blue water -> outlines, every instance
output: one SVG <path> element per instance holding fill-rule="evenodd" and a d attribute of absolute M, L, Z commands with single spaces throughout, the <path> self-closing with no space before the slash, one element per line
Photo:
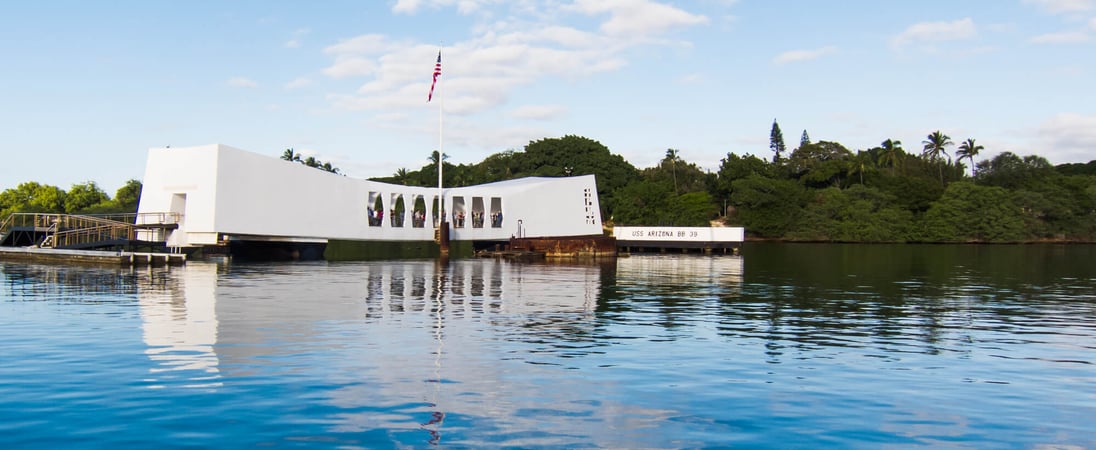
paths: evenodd
<path fill-rule="evenodd" d="M 1096 275 L 1090 247 L 801 246 L 769 244 L 746 247 L 743 257 L 635 256 L 602 263 L 513 263 L 491 260 L 270 264 L 191 262 L 184 268 L 127 270 L 0 263 L 0 448 L 318 447 L 323 448 L 1096 448 Z"/>

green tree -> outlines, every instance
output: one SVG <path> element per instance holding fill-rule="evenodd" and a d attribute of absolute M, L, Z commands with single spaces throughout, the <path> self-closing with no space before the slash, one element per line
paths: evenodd
<path fill-rule="evenodd" d="M 859 184 L 864 185 L 864 174 L 871 169 L 875 167 L 875 163 L 871 156 L 871 152 L 865 151 L 858 151 L 855 156 L 850 159 L 847 159 L 847 167 L 846 172 L 847 176 L 851 177 L 855 175 L 859 175 Z"/>
<path fill-rule="evenodd" d="M 116 212 L 135 213 L 138 209 L 140 196 L 142 191 L 143 185 L 141 181 L 134 179 L 130 179 L 121 187 L 116 192 L 113 200 L 114 206 L 119 210 Z"/>
<path fill-rule="evenodd" d="M 760 237 L 775 238 L 782 237 L 797 222 L 808 192 L 796 180 L 766 178 L 759 175 L 751 175 L 745 178 L 734 181 L 731 202 L 734 207 L 734 213 L 728 219 L 728 224 L 744 226 L 749 233 Z"/>
<path fill-rule="evenodd" d="M 514 176 L 564 176 L 564 167 L 572 167 L 572 175 L 595 174 L 597 178 L 598 192 L 603 210 L 602 217 L 612 217 L 613 198 L 617 191 L 636 179 L 639 171 L 622 157 L 611 153 L 607 147 L 597 141 L 581 136 L 568 135 L 561 138 L 548 138 L 528 143 L 522 153 L 515 154 L 518 170 Z"/>
<path fill-rule="evenodd" d="M 960 144 L 956 153 L 956 162 L 960 162 L 964 159 L 967 159 L 971 166 L 971 177 L 975 177 L 975 166 L 974 159 L 984 147 L 975 143 L 975 139 L 969 138 Z"/>
<path fill-rule="evenodd" d="M 781 130 L 775 118 L 770 133 L 770 150 L 774 153 L 773 162 L 777 163 L 781 161 L 783 155 L 786 151 L 786 147 Z"/>
<path fill-rule="evenodd" d="M 796 149 L 788 159 L 787 165 L 793 177 L 798 179 L 808 187 L 819 187 L 836 186 L 840 184 L 842 176 L 847 172 L 848 162 L 853 157 L 851 151 L 838 143 L 826 141 L 820 141 Z"/>
<path fill-rule="evenodd" d="M 702 227 L 711 225 L 711 221 L 718 213 L 711 196 L 708 192 L 700 191 L 688 192 L 678 195 L 671 209 L 672 219 L 671 224 L 678 226 L 685 226 Z"/>
<path fill-rule="evenodd" d="M 1037 185 L 1059 174 L 1046 159 L 1035 155 L 1030 155 L 1022 158 L 1014 153 L 1005 151 L 988 160 L 980 161 L 977 165 L 977 179 L 979 183 L 992 186 L 997 186 L 1013 190 L 1024 188 L 1033 190 Z"/>
<path fill-rule="evenodd" d="M 281 156 L 281 159 L 292 162 L 301 162 L 300 154 L 296 153 L 293 148 L 287 148 Z"/>
<path fill-rule="evenodd" d="M 767 178 L 773 177 L 773 166 L 767 161 L 751 154 L 744 156 L 728 153 L 726 157 L 721 160 L 720 166 L 716 174 L 715 186 L 712 190 L 716 199 L 724 203 L 724 207 L 729 201 L 733 190 L 732 185 L 734 181 L 745 178 L 751 175 L 757 175 Z"/>
<path fill-rule="evenodd" d="M 0 217 L 6 217 L 10 214 L 18 212 L 31 213 L 64 213 L 65 191 L 55 186 L 41 184 L 37 182 L 30 181 L 19 184 L 16 188 L 7 189 L 0 195 Z"/>
<path fill-rule="evenodd" d="M 85 212 L 94 207 L 98 206 L 102 209 L 110 205 L 103 205 L 111 200 L 109 196 L 93 181 L 89 181 L 79 184 L 75 184 L 67 191 L 64 201 L 64 209 L 66 213 L 72 213 Z"/>
<path fill-rule="evenodd" d="M 675 197 L 672 191 L 672 186 L 666 182 L 654 182 L 637 180 L 619 189 L 613 199 L 612 212 L 613 210 L 612 220 L 615 225 L 670 225 L 673 220 L 671 210 Z"/>
<path fill-rule="evenodd" d="M 895 168 L 899 166 L 905 154 L 900 140 L 887 139 L 881 143 L 879 152 L 878 153 L 878 165 L 881 167 L 886 167 Z"/>
<path fill-rule="evenodd" d="M 1027 238 L 1020 209 L 1014 203 L 1008 191 L 999 187 L 981 186 L 968 182 L 957 182 L 949 185 L 940 199 L 933 203 L 922 220 L 922 240 L 933 242 L 1015 242 Z"/>
<path fill-rule="evenodd" d="M 689 163 L 681 159 L 678 151 L 673 150 L 672 154 L 668 152 L 666 157 L 657 166 L 644 169 L 640 173 L 643 179 L 653 182 L 659 182 L 664 181 L 673 187 L 674 196 L 689 192 L 708 191 L 707 177 L 704 171 L 694 163 Z"/>
<path fill-rule="evenodd" d="M 912 225 L 912 213 L 894 206 L 891 196 L 877 189 L 854 184 L 851 188 L 843 190 L 835 187 L 819 190 L 814 192 L 812 201 L 808 203 L 793 230 L 788 233 L 788 237 L 795 240 L 853 242 L 905 242 Z"/>
<path fill-rule="evenodd" d="M 939 169 L 940 184 L 944 184 L 943 170 L 944 160 L 941 156 L 942 155 L 950 161 L 950 157 L 947 152 L 946 148 L 953 144 L 950 137 L 938 130 L 929 134 L 923 142 L 923 157 L 927 160 L 937 165 Z"/>
<path fill-rule="evenodd" d="M 800 143 L 800 147 L 811 144 L 811 140 L 807 132 L 808 131 L 804 129 L 802 133 Z"/>
<path fill-rule="evenodd" d="M 666 155 L 663 161 L 665 162 L 668 161 L 671 166 L 674 190 L 675 196 L 678 192 L 677 173 L 676 169 L 677 163 L 680 160 L 678 154 L 678 150 L 674 149 L 669 149 L 666 151 Z"/>

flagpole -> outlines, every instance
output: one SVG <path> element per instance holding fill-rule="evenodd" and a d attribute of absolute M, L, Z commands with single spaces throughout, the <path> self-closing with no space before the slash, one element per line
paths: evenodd
<path fill-rule="evenodd" d="M 440 96 L 438 104 L 438 137 L 439 141 L 438 146 L 438 186 L 439 212 L 441 216 L 438 224 L 446 222 L 444 205 L 443 182 L 443 163 L 444 159 L 443 144 L 443 120 L 444 96 Z M 441 54 L 439 50 L 438 63 L 440 65 Z"/>
<path fill-rule="evenodd" d="M 438 219 L 437 236 L 440 252 L 440 256 L 444 258 L 448 257 L 449 249 L 449 228 L 446 219 L 443 185 L 444 146 L 443 133 L 443 123 L 444 97 L 438 100 L 438 156 L 438 211 L 440 215 Z M 438 55 L 434 71 L 428 102 L 432 99 L 438 78 L 441 74 L 441 50 L 439 49 Z"/>
<path fill-rule="evenodd" d="M 442 136 L 442 127 L 443 109 L 445 109 L 445 96 L 441 94 L 441 99 L 437 99 L 437 206 L 442 212 L 442 222 L 445 222 L 445 195 L 442 190 L 442 177 L 443 161 L 445 161 L 445 153 L 443 147 L 445 141 Z"/>

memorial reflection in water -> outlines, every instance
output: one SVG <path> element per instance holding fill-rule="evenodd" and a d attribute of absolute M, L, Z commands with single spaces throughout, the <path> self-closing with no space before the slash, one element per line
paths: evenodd
<path fill-rule="evenodd" d="M 340 264 L 242 265 L 193 264 L 163 273 L 172 283 L 138 285 L 144 338 L 156 388 L 170 383 L 180 387 L 214 390 L 233 385 L 233 377 L 320 378 L 332 386 L 323 401 L 343 411 L 373 405 L 416 403 L 405 414 L 350 414 L 340 418 L 337 429 L 426 429 L 438 434 L 447 411 L 460 411 L 463 416 L 504 416 L 517 421 L 521 409 L 542 408 L 547 397 L 555 407 L 569 405 L 571 415 L 605 414 L 615 408 L 589 405 L 587 388 L 567 385 L 581 380 L 564 378 L 558 383 L 544 383 L 560 360 L 598 353 L 608 342 L 597 336 L 599 299 L 629 289 L 664 289 L 676 286 L 738 286 L 742 278 L 741 258 L 678 257 L 674 258 L 627 258 L 586 263 L 518 263 L 489 259 L 442 262 L 430 260 Z M 622 404 L 634 416 L 656 421 L 665 413 Z M 430 421 L 413 421 L 409 416 L 430 411 Z M 581 419 L 567 426 L 582 428 Z"/>

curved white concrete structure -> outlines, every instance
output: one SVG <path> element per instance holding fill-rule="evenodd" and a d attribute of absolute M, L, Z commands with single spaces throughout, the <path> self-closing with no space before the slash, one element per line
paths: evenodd
<path fill-rule="evenodd" d="M 184 148 L 150 148 L 138 211 L 142 213 L 168 212 L 181 214 L 178 228 L 166 236 L 167 246 L 178 247 L 212 245 L 225 238 L 280 241 L 323 242 L 329 239 L 397 241 L 433 241 L 437 213 L 434 207 L 439 189 L 403 186 L 352 178 L 218 144 Z M 453 240 L 506 240 L 513 236 L 542 237 L 601 235 L 602 225 L 594 175 L 557 178 L 526 178 L 469 187 L 443 189 L 444 205 Z"/>

